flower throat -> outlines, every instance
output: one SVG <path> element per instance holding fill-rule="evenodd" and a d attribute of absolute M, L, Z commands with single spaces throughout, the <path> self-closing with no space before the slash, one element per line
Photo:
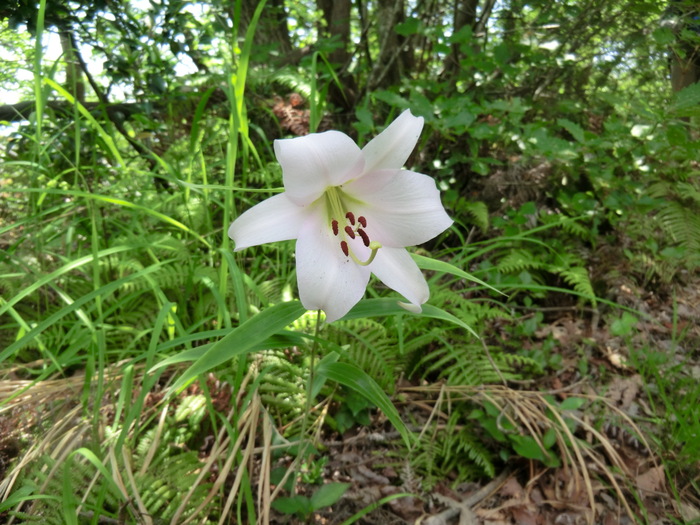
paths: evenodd
<path fill-rule="evenodd" d="M 344 207 L 340 195 L 340 190 L 336 187 L 331 187 L 327 189 L 326 194 L 330 210 L 331 222 L 331 227 L 333 235 L 340 238 L 340 249 L 346 257 L 350 257 L 353 261 L 359 265 L 364 266 L 371 264 L 375 257 L 377 252 L 381 246 L 380 242 L 371 241 L 365 229 L 367 226 L 367 219 L 363 216 L 355 217 L 354 213 L 350 211 L 343 213 Z M 358 237 L 361 239 L 363 244 L 371 250 L 369 257 L 366 261 L 361 261 L 352 250 L 348 242 L 348 238 L 353 240 Z M 345 226 L 341 228 L 341 223 L 337 218 L 345 219 Z"/>

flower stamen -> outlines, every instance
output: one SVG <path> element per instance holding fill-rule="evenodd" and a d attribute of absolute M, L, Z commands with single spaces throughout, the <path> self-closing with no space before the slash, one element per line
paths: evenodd
<path fill-rule="evenodd" d="M 355 218 L 353 213 L 349 211 L 348 211 L 345 216 L 349 221 L 352 226 L 356 225 L 355 224 Z"/>
<path fill-rule="evenodd" d="M 338 236 L 339 232 L 339 225 L 337 220 L 333 219 L 332 222 L 332 229 L 334 236 Z"/>
<path fill-rule="evenodd" d="M 352 239 L 355 239 L 355 232 L 352 228 L 351 226 L 346 226 L 344 229 L 345 233 Z"/>
<path fill-rule="evenodd" d="M 370 243 L 370 241 L 369 237 L 365 231 L 363 229 L 359 228 L 356 233 L 362 238 L 363 244 L 367 247 L 369 247 Z"/>

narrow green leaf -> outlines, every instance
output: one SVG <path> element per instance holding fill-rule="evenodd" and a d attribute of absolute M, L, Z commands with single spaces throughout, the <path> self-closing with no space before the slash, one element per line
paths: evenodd
<path fill-rule="evenodd" d="M 44 319 L 23 336 L 5 349 L 0 354 L 0 362 L 5 360 L 17 350 L 27 344 L 39 334 L 52 325 L 60 319 L 82 307 L 85 304 L 99 297 L 106 297 L 113 292 L 125 284 L 129 282 L 145 276 L 156 271 L 165 265 L 169 264 L 174 261 L 170 259 L 152 265 L 144 269 L 122 278 L 111 282 L 85 295 L 57 311 Z M 6 398 L 5 402 L 10 401 Z"/>
<path fill-rule="evenodd" d="M 474 276 L 447 262 L 411 253 L 411 256 L 421 269 L 451 274 L 468 280 L 477 283 L 505 296 L 506 294 Z"/>
<path fill-rule="evenodd" d="M 39 188 L 12 188 L 12 191 L 19 192 L 36 193 L 73 196 L 100 201 L 117 206 L 133 209 L 176 227 L 194 237 L 208 248 L 211 248 L 211 244 L 199 234 L 181 222 L 151 208 L 130 202 L 120 198 L 94 193 L 85 192 L 74 190 L 48 189 Z"/>
<path fill-rule="evenodd" d="M 178 391 L 194 378 L 233 358 L 250 352 L 254 346 L 262 342 L 274 334 L 282 330 L 306 312 L 298 301 L 279 303 L 268 308 L 232 330 L 230 333 L 214 344 L 183 373 L 173 386 L 172 391 Z"/>
<path fill-rule="evenodd" d="M 396 499 L 407 497 L 415 497 L 415 495 L 408 493 L 397 493 L 399 494 L 394 494 L 381 499 L 369 505 L 352 516 L 343 522 L 341 525 L 351 525 L 355 523 L 363 517 L 386 503 L 387 503 Z"/>
<path fill-rule="evenodd" d="M 120 166 L 124 166 L 125 164 L 117 147 L 111 135 L 105 131 L 103 127 L 97 121 L 90 112 L 65 89 L 51 78 L 43 78 L 44 82 L 54 89 L 70 103 L 74 105 L 85 119 L 91 124 L 107 147 L 109 151 Z"/>
<path fill-rule="evenodd" d="M 323 360 L 316 369 L 316 375 L 335 381 L 366 397 L 372 403 L 378 407 L 401 435 L 407 447 L 411 447 L 415 437 L 409 432 L 392 402 L 378 384 L 367 374 L 356 366 L 347 363 L 337 362 L 330 362 Z"/>
<path fill-rule="evenodd" d="M 253 352 L 264 349 L 285 348 L 302 345 L 309 336 L 301 333 L 286 330 L 282 330 L 276 333 L 250 348 L 247 352 Z M 205 344 L 192 349 L 186 350 L 165 359 L 154 365 L 150 370 L 152 371 L 175 364 L 191 361 L 195 361 L 202 357 L 217 342 Z M 232 330 L 215 330 L 192 334 L 161 344 L 157 350 L 161 352 L 181 345 L 190 342 L 225 336 Z"/>
<path fill-rule="evenodd" d="M 467 324 L 463 321 L 455 316 L 435 306 L 427 304 L 422 305 L 422 310 L 421 314 L 413 314 L 401 306 L 396 299 L 388 298 L 380 298 L 376 299 L 363 299 L 340 320 L 344 320 L 402 314 L 419 315 L 442 320 L 462 327 L 479 340 L 479 335 Z"/>
<path fill-rule="evenodd" d="M 72 261 L 52 272 L 43 276 L 37 278 L 35 282 L 25 288 L 10 299 L 0 305 L 0 315 L 4 314 L 5 312 L 22 299 L 32 294 L 39 288 L 67 273 L 94 260 L 94 256 L 91 254 L 86 256 Z M 126 251 L 133 250 L 139 248 L 138 246 L 131 246 L 121 245 L 99 251 L 96 255 L 98 259 Z"/>

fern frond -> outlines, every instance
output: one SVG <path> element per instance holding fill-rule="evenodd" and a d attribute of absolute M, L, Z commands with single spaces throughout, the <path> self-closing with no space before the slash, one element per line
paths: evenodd
<path fill-rule="evenodd" d="M 489 209 L 483 201 L 468 201 L 466 202 L 460 202 L 460 210 L 463 211 L 471 216 L 475 224 L 484 232 L 488 231 L 490 223 Z"/>
<path fill-rule="evenodd" d="M 658 212 L 656 217 L 664 231 L 676 241 L 691 252 L 697 253 L 700 249 L 700 205 L 696 206 L 691 206 L 675 201 L 665 202 Z"/>
<path fill-rule="evenodd" d="M 429 488 L 437 481 L 441 481 L 447 478 L 452 479 L 455 484 L 485 476 L 491 477 L 495 475 L 494 456 L 471 431 L 473 425 L 465 424 L 464 410 L 455 409 L 442 429 L 436 423 L 431 430 L 425 433 L 410 459 L 411 467 L 424 477 L 424 488 Z"/>
<path fill-rule="evenodd" d="M 311 95 L 311 86 L 309 83 L 308 78 L 293 70 L 288 68 L 277 71 L 271 75 L 270 80 L 279 84 L 285 87 L 291 91 L 295 91 L 308 99 Z"/>
<path fill-rule="evenodd" d="M 588 297 L 594 308 L 597 303 L 595 294 L 588 270 L 580 266 L 560 270 L 559 273 L 566 283 L 573 287 L 579 293 Z"/>
<path fill-rule="evenodd" d="M 502 273 L 513 273 L 520 272 L 524 270 L 539 269 L 543 268 L 545 264 L 538 260 L 538 258 L 529 251 L 524 249 L 513 249 L 504 258 L 500 260 L 496 266 L 497 270 Z"/>
<path fill-rule="evenodd" d="M 435 378 L 446 381 L 448 385 L 479 385 L 498 382 L 500 377 L 485 354 L 483 348 L 480 344 L 462 345 L 454 345 L 448 344 L 437 348 L 428 353 L 420 360 L 419 365 L 424 378 Z M 492 356 L 503 375 L 508 378 L 517 378 L 512 372 L 511 367 L 502 357 L 502 353 L 493 351 Z"/>

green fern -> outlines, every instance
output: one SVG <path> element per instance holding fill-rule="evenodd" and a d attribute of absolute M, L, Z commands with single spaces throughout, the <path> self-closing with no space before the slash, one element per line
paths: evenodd
<path fill-rule="evenodd" d="M 463 411 L 457 406 L 442 429 L 435 422 L 429 431 L 425 432 L 416 449 L 410 458 L 411 467 L 424 478 L 424 489 L 429 490 L 438 482 L 450 479 L 454 485 L 483 477 L 493 477 L 495 473 L 494 459 L 493 455 L 480 441 L 478 437 L 471 430 L 474 426 L 465 420 Z"/>
<path fill-rule="evenodd" d="M 473 220 L 476 225 L 484 232 L 488 231 L 490 223 L 489 209 L 483 201 L 460 201 L 458 207 L 460 212 L 467 213 Z"/>
<path fill-rule="evenodd" d="M 387 330 L 386 326 L 372 319 L 357 319 L 346 322 L 339 330 L 338 337 L 334 340 L 338 345 L 347 347 L 347 352 L 344 358 L 359 367 L 371 377 L 388 393 L 392 392 L 401 373 L 401 366 L 404 361 L 398 350 L 395 334 Z"/>
<path fill-rule="evenodd" d="M 541 259 L 528 250 L 524 249 L 511 249 L 497 264 L 496 269 L 502 273 L 511 273 L 522 272 L 523 270 L 542 269 L 547 265 Z"/>
<path fill-rule="evenodd" d="M 484 347 L 480 344 L 445 344 L 425 354 L 419 362 L 418 367 L 423 378 L 434 380 L 443 380 L 450 385 L 473 385 L 492 384 L 500 381 L 500 376 L 485 353 Z M 533 360 L 520 356 L 516 358 L 505 354 L 497 348 L 491 348 L 489 351 L 498 369 L 506 379 L 521 379 L 520 375 L 515 372 L 513 364 L 524 365 L 534 368 L 536 364 Z"/>
<path fill-rule="evenodd" d="M 585 296 L 590 300 L 593 307 L 595 308 L 597 304 L 595 291 L 594 291 L 588 270 L 580 266 L 558 270 L 560 271 L 554 273 L 557 273 L 563 278 L 565 282 L 574 288 L 574 290 Z"/>
<path fill-rule="evenodd" d="M 277 70 L 267 79 L 284 87 L 291 91 L 295 91 L 308 99 L 311 95 L 311 86 L 307 77 L 302 76 L 298 71 L 288 68 Z"/>
<path fill-rule="evenodd" d="M 690 182 L 679 182 L 671 183 L 663 181 L 653 184 L 648 190 L 649 195 L 659 200 L 659 208 L 656 217 L 664 231 L 676 242 L 685 247 L 691 255 L 700 252 L 700 189 Z"/>

